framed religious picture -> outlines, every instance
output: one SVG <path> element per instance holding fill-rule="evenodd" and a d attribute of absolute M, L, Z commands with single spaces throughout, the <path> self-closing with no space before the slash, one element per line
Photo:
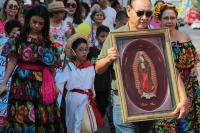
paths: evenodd
<path fill-rule="evenodd" d="M 137 31 L 115 32 L 110 32 L 111 39 L 111 43 L 112 47 L 116 47 L 120 53 L 120 57 L 114 64 L 117 84 L 118 86 L 118 93 L 120 97 L 120 104 L 122 112 L 122 118 L 123 122 L 130 122 L 143 121 L 164 118 L 170 118 L 175 117 L 172 112 L 174 111 L 176 107 L 179 102 L 179 98 L 177 82 L 177 78 L 176 71 L 173 59 L 172 50 L 169 36 L 169 32 L 167 28 L 158 29 Z"/>

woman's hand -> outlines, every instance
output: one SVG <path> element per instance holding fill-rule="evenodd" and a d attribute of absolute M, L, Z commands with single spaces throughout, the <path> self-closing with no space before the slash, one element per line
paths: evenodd
<path fill-rule="evenodd" d="M 198 76 L 198 72 L 197 67 L 193 67 L 190 72 L 190 76 Z"/>
<path fill-rule="evenodd" d="M 73 24 L 71 22 L 67 22 L 67 25 L 70 30 L 75 30 Z"/>
<path fill-rule="evenodd" d="M 184 100 L 186 101 L 181 101 L 177 106 L 174 112 L 172 113 L 179 118 L 176 119 L 185 119 L 186 116 L 188 112 L 188 100 Z"/>
<path fill-rule="evenodd" d="M 1 85 L 0 88 L 0 96 L 3 92 L 8 91 L 8 87 L 5 85 Z"/>

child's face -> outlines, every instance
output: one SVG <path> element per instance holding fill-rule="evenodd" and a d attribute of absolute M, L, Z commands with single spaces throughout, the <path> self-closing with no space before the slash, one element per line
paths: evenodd
<path fill-rule="evenodd" d="M 77 60 L 80 62 L 81 62 L 85 61 L 89 52 L 89 48 L 87 44 L 85 43 L 80 43 L 76 49 L 75 48 L 76 56 Z"/>
<path fill-rule="evenodd" d="M 15 28 L 14 27 L 8 36 L 9 37 L 13 36 L 15 34 L 20 34 L 20 28 L 16 27 Z"/>
<path fill-rule="evenodd" d="M 103 46 L 103 44 L 109 33 L 107 32 L 101 32 L 96 38 L 101 46 L 102 44 Z"/>

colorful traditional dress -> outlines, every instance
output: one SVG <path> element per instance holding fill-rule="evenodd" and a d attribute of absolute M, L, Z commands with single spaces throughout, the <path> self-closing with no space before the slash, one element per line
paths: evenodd
<path fill-rule="evenodd" d="M 8 112 L 6 129 L 7 127 L 7 133 L 58 133 L 63 132 L 63 128 L 61 122 L 60 115 L 60 111 L 57 103 L 55 98 L 53 103 L 45 105 L 43 103 L 43 95 L 42 97 L 43 91 L 42 85 L 43 77 L 43 70 L 31 70 L 27 69 L 19 68 L 19 63 L 28 64 L 30 67 L 34 65 L 43 66 L 48 66 L 53 65 L 58 68 L 61 64 L 59 55 L 56 49 L 52 44 L 48 48 L 45 44 L 44 40 L 40 38 L 27 38 L 25 42 L 19 37 L 16 38 L 11 38 L 10 40 L 12 44 L 12 50 L 10 51 L 10 55 L 16 58 L 18 62 L 18 65 L 13 74 L 12 79 L 8 103 L 8 107 L 7 112 Z"/>
<path fill-rule="evenodd" d="M 183 43 L 176 42 L 172 42 L 173 56 L 175 63 L 176 67 L 181 75 L 182 80 L 183 80 L 186 91 L 186 94 L 188 98 L 188 102 L 189 112 L 185 119 L 186 120 L 169 119 L 165 119 L 157 120 L 154 129 L 151 131 L 157 133 L 176 133 L 174 132 L 181 133 L 199 133 L 200 131 L 200 88 L 198 82 L 197 76 L 190 76 L 190 72 L 192 68 L 196 66 L 199 61 L 199 58 L 195 48 L 191 41 Z"/>

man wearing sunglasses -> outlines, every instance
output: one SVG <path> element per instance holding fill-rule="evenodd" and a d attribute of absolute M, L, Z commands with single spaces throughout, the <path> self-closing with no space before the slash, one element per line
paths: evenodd
<path fill-rule="evenodd" d="M 151 8 L 151 1 L 149 0 L 129 0 L 129 4 L 126 8 L 127 13 L 129 17 L 129 21 L 125 25 L 118 29 L 113 32 L 130 31 L 131 31 L 147 29 L 150 22 L 151 17 L 152 13 Z M 122 117 L 119 98 L 118 93 L 118 89 L 115 76 L 114 70 L 113 69 L 111 76 L 112 74 L 112 88 L 114 93 L 112 99 L 113 97 L 113 119 L 116 130 L 116 133 L 149 133 L 155 121 L 154 120 L 148 121 L 137 122 L 129 123 L 123 123 L 122 121 Z M 105 41 L 103 45 L 103 47 L 99 56 L 98 57 L 99 60 L 96 62 L 96 66 L 95 69 L 98 74 L 100 74 L 106 71 L 113 62 L 117 60 L 120 56 L 118 50 L 110 45 L 110 34 Z M 187 113 L 187 109 L 183 106 L 181 105 L 188 104 L 183 101 L 181 101 L 178 105 L 175 112 L 174 113 L 180 117 L 178 118 L 184 119 Z M 180 86 L 179 89 L 179 93 L 181 98 L 182 98 L 186 97 L 185 93 L 181 93 L 184 91 L 184 87 Z M 181 82 L 180 79 L 179 82 Z"/>

